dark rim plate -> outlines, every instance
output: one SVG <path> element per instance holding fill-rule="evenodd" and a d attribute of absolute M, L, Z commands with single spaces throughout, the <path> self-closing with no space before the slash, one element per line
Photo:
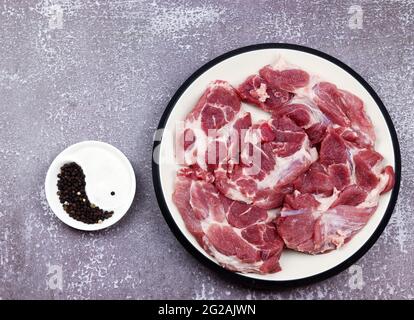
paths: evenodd
<path fill-rule="evenodd" d="M 390 133 L 393 145 L 395 161 L 394 167 L 395 173 L 395 185 L 392 191 L 389 203 L 382 219 L 375 231 L 371 236 L 359 250 L 346 260 L 331 269 L 309 277 L 292 280 L 271 280 L 253 279 L 234 272 L 229 271 L 207 258 L 197 249 L 188 240 L 178 227 L 169 210 L 166 203 L 161 184 L 159 166 L 153 159 L 152 164 L 152 171 L 154 187 L 159 206 L 164 217 L 171 230 L 183 246 L 202 263 L 215 271 L 225 278 L 248 286 L 264 288 L 273 288 L 283 286 L 299 286 L 323 280 L 333 276 L 341 272 L 353 264 L 359 259 L 372 247 L 384 230 L 389 221 L 396 203 L 400 186 L 401 172 L 401 161 L 399 144 L 396 131 L 387 110 L 379 97 L 368 83 L 356 72 L 344 63 L 333 57 L 320 51 L 310 48 L 298 45 L 279 43 L 267 43 L 248 46 L 233 50 L 217 57 L 204 65 L 195 72 L 184 82 L 171 99 L 159 122 L 158 129 L 164 128 L 172 110 L 181 96 L 194 81 L 202 74 L 215 65 L 229 58 L 246 52 L 264 49 L 290 49 L 309 53 L 318 56 L 335 64 L 346 71 L 352 76 L 365 88 L 375 101 L 383 115 Z M 160 144 L 162 139 L 153 143 L 153 153 Z"/>

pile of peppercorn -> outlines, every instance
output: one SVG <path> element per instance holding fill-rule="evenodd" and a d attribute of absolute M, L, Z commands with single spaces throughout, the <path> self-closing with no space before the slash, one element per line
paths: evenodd
<path fill-rule="evenodd" d="M 65 211 L 73 218 L 79 221 L 89 224 L 99 223 L 113 215 L 114 211 L 106 211 L 101 209 L 89 201 L 85 189 L 86 184 L 85 180 L 85 176 L 81 167 L 76 162 L 71 162 L 63 165 L 59 174 L 58 175 L 58 181 L 57 186 L 59 191 L 57 193 Z"/>

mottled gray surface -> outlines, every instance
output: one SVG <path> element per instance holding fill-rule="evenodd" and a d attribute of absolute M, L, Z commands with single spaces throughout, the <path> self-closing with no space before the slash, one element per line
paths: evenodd
<path fill-rule="evenodd" d="M 241 1 L 126 1 L 30 1 L 0 0 L 0 299 L 34 298 L 71 299 L 100 298 L 278 299 L 361 298 L 413 298 L 414 208 L 413 154 L 414 150 L 413 80 L 414 72 L 414 5 L 413 1 Z M 303 288 L 268 291 L 249 290 L 224 280 L 199 263 L 182 248 L 168 228 L 158 208 L 153 191 L 151 175 L 151 152 L 153 132 L 168 101 L 183 81 L 197 68 L 214 57 L 234 48 L 261 42 L 287 42 L 305 45 L 327 52 L 350 65 L 372 85 L 386 105 L 398 130 L 403 160 L 402 187 L 396 210 L 385 232 L 371 250 L 354 266 L 329 280 Z M 138 190 L 134 204 L 128 215 L 116 226 L 103 232 L 85 233 L 73 230 L 59 222 L 50 210 L 45 199 L 43 183 L 48 166 L 58 153 L 71 144 L 86 139 L 95 139 L 114 144 L 131 159 L 137 176 Z M 363 29 L 354 28 L 351 5 L 361 5 L 363 12 Z M 62 282 L 57 279 L 61 272 Z"/>

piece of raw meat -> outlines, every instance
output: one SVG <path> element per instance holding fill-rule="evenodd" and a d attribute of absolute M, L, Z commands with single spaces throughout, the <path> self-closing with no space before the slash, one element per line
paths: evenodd
<path fill-rule="evenodd" d="M 207 89 L 199 100 L 194 108 L 187 116 L 181 127 L 177 129 L 176 154 L 177 162 L 188 166 L 195 165 L 207 171 L 209 151 L 208 147 L 217 136 L 223 133 L 230 133 L 238 120 L 243 121 L 247 120 L 246 127 L 249 127 L 251 123 L 244 112 L 242 116 L 239 113 L 241 105 L 240 99 L 234 88 L 231 85 L 224 81 L 217 80 L 209 85 Z"/>
<path fill-rule="evenodd" d="M 307 86 L 309 82 L 309 75 L 305 71 L 301 70 L 294 66 L 279 58 L 274 65 L 268 65 L 264 67 L 259 71 L 259 75 L 253 75 L 248 77 L 238 88 L 238 92 L 242 100 L 245 102 L 253 104 L 267 112 L 277 111 L 281 107 L 289 102 L 294 96 L 295 91 L 300 88 Z"/>
<path fill-rule="evenodd" d="M 332 123 L 314 103 L 314 102 L 306 97 L 295 96 L 290 102 L 273 111 L 272 114 L 273 118 L 279 118 L 285 116 L 292 120 L 295 124 L 305 130 L 306 134 L 307 134 L 312 146 L 316 145 L 321 142 L 326 133 L 326 129 Z"/>
<path fill-rule="evenodd" d="M 187 171 L 184 175 L 179 171 L 176 180 L 176 184 L 173 199 L 182 217 L 187 228 L 206 252 L 216 259 L 219 263 L 228 269 L 241 272 L 269 273 L 279 271 L 280 267 L 278 261 L 284 245 L 277 233 L 276 228 L 273 222 L 275 215 L 266 210 L 240 202 L 231 200 L 223 196 L 212 183 L 202 180 L 191 178 Z"/>
<path fill-rule="evenodd" d="M 322 253 L 339 248 L 348 241 L 367 223 L 372 214 L 376 209 L 376 207 L 366 208 L 362 208 L 346 205 L 341 205 L 325 210 L 320 210 L 309 208 L 294 210 L 287 210 L 283 211 L 282 216 L 277 219 L 277 226 L 279 233 L 282 237 L 286 246 L 291 249 L 312 254 Z"/>
<path fill-rule="evenodd" d="M 288 67 L 282 71 L 279 65 L 271 66 L 269 65 L 264 67 L 259 71 L 259 75 L 273 88 L 279 88 L 288 92 L 294 92 L 298 89 L 307 86 L 309 82 L 309 74 L 302 70 Z"/>
<path fill-rule="evenodd" d="M 267 112 L 271 112 L 277 109 L 290 101 L 293 97 L 293 93 L 284 90 L 277 87 L 271 87 L 263 78 L 258 75 L 254 75 L 247 78 L 245 82 L 238 87 L 238 92 L 242 100 L 248 103 L 253 104 Z"/>
<path fill-rule="evenodd" d="M 308 168 L 317 158 L 317 151 L 311 147 L 306 133 L 285 116 L 279 119 L 272 119 L 252 126 L 251 131 L 247 133 L 245 139 L 249 142 L 245 144 L 248 148 L 243 149 L 241 155 L 242 163 L 236 166 L 230 171 L 224 166 L 219 166 L 215 171 L 215 182 L 217 187 L 226 197 L 267 209 L 278 208 L 282 203 L 285 195 L 292 191 L 292 182 Z"/>
<path fill-rule="evenodd" d="M 338 89 L 334 84 L 327 82 L 319 82 L 313 86 L 314 101 L 322 112 L 335 124 L 352 130 L 365 145 L 373 145 L 375 141 L 375 133 L 371 121 L 365 112 L 363 102 L 356 96 L 346 91 Z"/>
<path fill-rule="evenodd" d="M 394 175 L 392 167 L 382 165 L 383 157 L 371 148 L 359 148 L 343 139 L 333 128 L 329 128 L 326 136 L 321 144 L 319 160 L 312 165 L 309 170 L 295 180 L 294 184 L 295 190 L 292 195 L 287 195 L 279 218 L 277 218 L 278 231 L 288 248 L 295 250 L 312 254 L 321 253 L 338 248 L 351 239 L 353 235 L 365 225 L 376 208 L 381 194 L 391 189 L 394 183 Z"/>

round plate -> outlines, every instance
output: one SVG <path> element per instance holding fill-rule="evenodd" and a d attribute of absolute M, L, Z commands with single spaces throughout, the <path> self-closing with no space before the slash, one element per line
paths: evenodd
<path fill-rule="evenodd" d="M 47 200 L 51 208 L 58 218 L 68 225 L 79 230 L 92 231 L 103 229 L 109 227 L 117 222 L 125 215 L 132 203 L 135 194 L 136 184 L 135 175 L 132 167 L 129 161 L 121 151 L 109 144 L 97 141 L 85 141 L 73 145 L 61 152 L 53 161 L 47 173 L 45 181 L 45 191 Z M 64 210 L 57 194 L 57 176 L 62 166 L 69 162 L 75 162 L 82 168 L 85 175 L 86 187 L 86 193 L 90 201 L 106 211 L 115 211 L 111 217 L 102 221 L 103 223 L 87 224 L 72 218 Z M 111 192 L 116 192 L 112 196 Z"/>
<path fill-rule="evenodd" d="M 398 196 L 401 167 L 399 146 L 396 133 L 388 112 L 378 96 L 367 82 L 349 67 L 335 58 L 316 50 L 296 45 L 284 44 L 260 44 L 234 50 L 216 58 L 202 67 L 187 79 L 172 98 L 161 119 L 158 128 L 165 130 L 154 143 L 153 176 L 154 185 L 160 208 L 168 224 L 175 235 L 185 248 L 202 262 L 228 277 L 246 282 L 254 286 L 300 285 L 324 279 L 340 272 L 359 259 L 375 242 L 383 231 L 390 218 Z M 382 154 L 386 163 L 394 166 L 396 183 L 392 191 L 381 196 L 378 208 L 365 227 L 348 243 L 338 250 L 319 255 L 309 255 L 288 250 L 283 251 L 280 261 L 282 271 L 267 275 L 234 273 L 223 268 L 201 248 L 193 236 L 188 232 L 180 215 L 172 200 L 176 172 L 179 167 L 174 160 L 174 129 L 176 121 L 184 120 L 185 116 L 190 112 L 211 81 L 218 79 L 225 80 L 236 87 L 250 75 L 257 73 L 259 69 L 265 65 L 274 63 L 279 55 L 311 74 L 319 75 L 323 79 L 355 94 L 364 101 L 367 113 L 371 117 L 377 135 L 376 150 Z M 243 108 L 251 112 L 254 121 L 263 116 L 260 109 L 243 104 Z"/>

